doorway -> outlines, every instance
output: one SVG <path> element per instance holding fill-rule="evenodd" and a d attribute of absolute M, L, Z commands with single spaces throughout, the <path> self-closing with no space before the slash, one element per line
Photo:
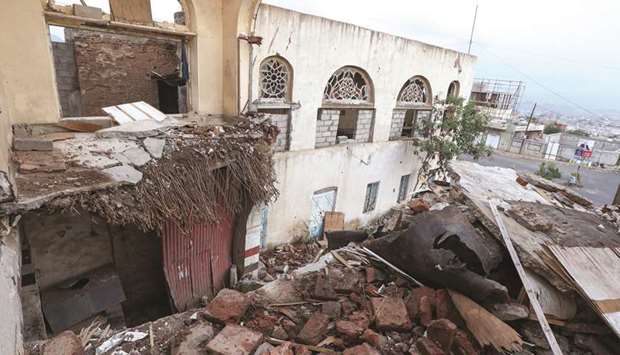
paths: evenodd
<path fill-rule="evenodd" d="M 321 190 L 314 193 L 312 197 L 312 212 L 309 227 L 309 233 L 312 238 L 317 239 L 323 234 L 324 220 L 325 212 L 333 212 L 335 209 L 337 190 L 336 188 L 329 188 Z"/>

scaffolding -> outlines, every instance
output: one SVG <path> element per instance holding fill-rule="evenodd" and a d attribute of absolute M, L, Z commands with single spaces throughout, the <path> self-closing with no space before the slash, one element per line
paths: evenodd
<path fill-rule="evenodd" d="M 521 81 L 515 81 L 491 79 L 475 79 L 472 89 L 470 99 L 478 108 L 483 109 L 488 112 L 491 118 L 507 120 L 511 118 L 513 112 L 519 104 L 522 95 L 525 89 L 525 83 Z"/>

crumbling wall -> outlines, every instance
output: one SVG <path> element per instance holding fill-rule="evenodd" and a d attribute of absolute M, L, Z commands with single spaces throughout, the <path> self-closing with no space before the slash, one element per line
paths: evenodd
<path fill-rule="evenodd" d="M 19 291 L 21 279 L 20 274 L 20 235 L 15 227 L 9 234 L 0 236 L 0 309 L 2 313 L 0 324 L 0 351 L 4 354 L 23 354 L 22 315 L 22 309 Z M 8 223 L 7 219 L 3 218 L 2 223 Z"/>
<path fill-rule="evenodd" d="M 289 113 L 274 114 L 276 113 L 264 114 L 270 119 L 272 124 L 278 127 L 279 132 L 276 138 L 276 141 L 274 145 L 274 151 L 279 152 L 286 151 L 288 146 L 289 128 Z"/>
<path fill-rule="evenodd" d="M 79 215 L 61 214 L 47 215 L 41 212 L 24 215 L 24 236 L 29 241 L 33 263 L 35 268 L 39 287 L 43 290 L 58 283 L 112 263 L 112 247 L 109 237 L 107 226 L 104 222 L 85 213 Z"/>
<path fill-rule="evenodd" d="M 151 71 L 164 75 L 173 73 L 179 67 L 179 59 L 177 53 L 179 42 L 170 40 L 88 31 L 81 31 L 74 32 L 75 55 L 82 98 L 82 115 L 87 116 L 103 115 L 102 107 L 138 101 L 144 101 L 159 108 L 157 80 L 151 78 Z"/>
<path fill-rule="evenodd" d="M 77 117 L 81 116 L 81 104 L 80 89 L 74 52 L 74 46 L 71 34 L 73 30 L 66 30 L 65 42 L 53 42 L 52 45 L 54 60 L 54 64 L 56 76 L 56 81 L 63 117 Z"/>

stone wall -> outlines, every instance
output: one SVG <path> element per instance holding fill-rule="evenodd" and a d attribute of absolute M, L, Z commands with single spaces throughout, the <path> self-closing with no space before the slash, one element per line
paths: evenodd
<path fill-rule="evenodd" d="M 374 110 L 359 110 L 358 114 L 356 127 L 355 134 L 355 141 L 358 143 L 366 143 L 371 141 L 371 131 L 373 123 L 374 114 Z"/>
<path fill-rule="evenodd" d="M 406 115 L 407 110 L 394 110 L 393 112 L 389 138 L 392 140 L 398 139 L 401 137 Z"/>
<path fill-rule="evenodd" d="M 324 109 L 319 112 L 319 117 L 317 121 L 316 128 L 316 140 L 315 147 L 318 148 L 324 147 L 336 144 L 336 140 L 338 128 L 338 124 L 340 117 L 340 110 L 332 110 Z"/>
<path fill-rule="evenodd" d="M 54 64 L 59 97 L 63 117 L 77 117 L 81 116 L 81 105 L 80 88 L 78 78 L 74 52 L 74 45 L 71 36 L 72 31 L 67 29 L 66 42 L 53 42 L 52 46 L 54 58 Z"/>
<path fill-rule="evenodd" d="M 78 78 L 81 91 L 82 116 L 94 116 L 103 114 L 102 107 L 138 101 L 144 101 L 155 107 L 159 107 L 158 90 L 157 81 L 151 78 L 151 71 L 164 75 L 173 73 L 179 67 L 179 60 L 177 54 L 179 43 L 175 41 L 143 37 L 131 36 L 89 31 L 78 31 L 73 34 L 75 50 L 75 59 L 78 70 Z"/>

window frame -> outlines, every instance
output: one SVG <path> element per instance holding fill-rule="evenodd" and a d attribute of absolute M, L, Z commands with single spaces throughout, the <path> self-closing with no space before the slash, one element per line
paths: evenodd
<path fill-rule="evenodd" d="M 363 209 L 363 213 L 369 213 L 375 210 L 378 199 L 380 186 L 380 181 L 377 181 L 366 184 L 366 191 Z M 374 191 L 372 190 L 374 186 Z M 374 192 L 374 197 L 373 195 Z"/>

